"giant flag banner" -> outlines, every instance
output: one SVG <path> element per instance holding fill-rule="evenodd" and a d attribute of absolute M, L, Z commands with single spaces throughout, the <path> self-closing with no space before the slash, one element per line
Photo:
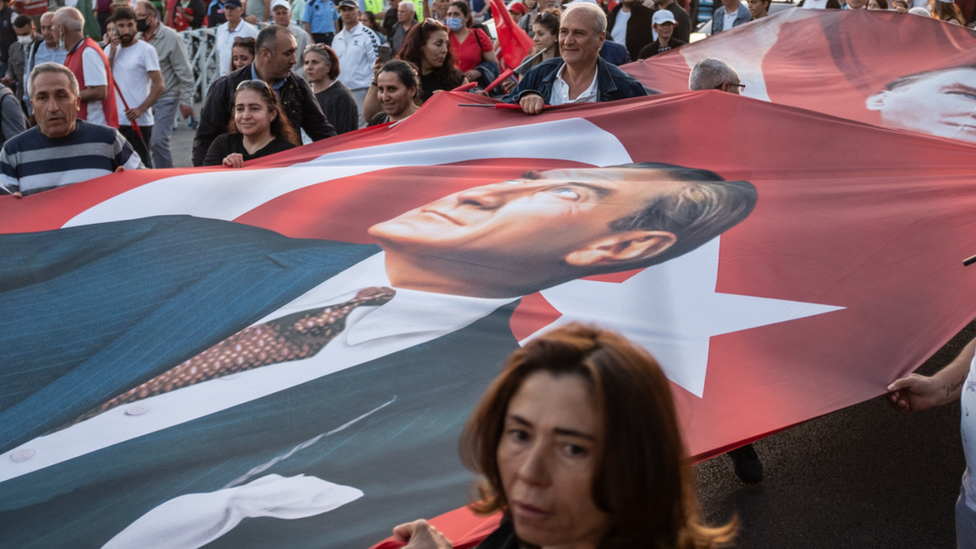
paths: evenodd
<path fill-rule="evenodd" d="M 854 120 L 976 143 L 976 34 L 970 29 L 928 18 L 883 11 L 853 10 L 812 10 L 792 9 L 743 25 L 678 50 L 627 65 L 623 68 L 649 87 L 664 92 L 687 91 L 690 70 L 701 58 L 714 57 L 731 63 L 746 86 L 743 95 L 812 110 Z"/>
<path fill-rule="evenodd" d="M 384 539 L 395 524 L 456 510 L 468 501 L 472 479 L 456 457 L 457 436 L 473 405 L 518 344 L 570 320 L 593 322 L 622 332 L 657 356 L 672 384 L 689 450 L 698 460 L 885 392 L 888 382 L 914 369 L 973 318 L 976 286 L 960 260 L 976 252 L 974 145 L 896 130 L 709 90 L 555 108 L 539 115 L 458 105 L 491 100 L 467 94 L 441 93 L 400 124 L 365 129 L 231 169 L 132 171 L 19 199 L 0 198 L 0 515 L 4 544 L 19 547 L 368 547 Z"/>

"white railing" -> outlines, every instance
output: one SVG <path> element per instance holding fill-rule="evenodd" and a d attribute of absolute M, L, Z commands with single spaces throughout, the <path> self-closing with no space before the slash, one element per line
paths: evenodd
<path fill-rule="evenodd" d="M 217 56 L 216 41 L 216 28 L 203 28 L 183 31 L 178 33 L 186 45 L 194 75 L 194 93 L 202 98 L 206 96 L 207 91 L 212 83 L 220 76 Z"/>

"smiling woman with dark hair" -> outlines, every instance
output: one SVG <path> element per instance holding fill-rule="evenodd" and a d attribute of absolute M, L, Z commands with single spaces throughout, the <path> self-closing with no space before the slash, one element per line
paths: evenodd
<path fill-rule="evenodd" d="M 460 450 L 464 464 L 484 478 L 479 488 L 481 499 L 470 507 L 479 513 L 503 512 L 502 525 L 479 545 L 479 549 L 513 549 L 533 547 L 696 549 L 718 547 L 732 540 L 736 526 L 733 522 L 717 528 L 705 527 L 699 520 L 690 463 L 686 455 L 668 382 L 654 358 L 616 333 L 580 324 L 571 324 L 541 336 L 513 354 L 473 412 L 461 435 Z M 448 541 L 425 522 L 419 521 L 395 528 L 395 537 L 410 541 L 409 549 L 451 547 Z"/>

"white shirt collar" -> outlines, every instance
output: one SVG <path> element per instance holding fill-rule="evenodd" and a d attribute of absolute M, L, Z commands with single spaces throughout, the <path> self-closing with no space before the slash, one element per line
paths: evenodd
<path fill-rule="evenodd" d="M 597 102 L 598 87 L 597 82 L 598 71 L 594 72 L 593 79 L 588 88 L 584 91 L 575 99 L 569 99 L 569 84 L 561 77 L 566 67 L 565 62 L 557 73 L 553 86 L 550 101 L 550 105 L 557 105 L 577 103 L 593 103 Z"/>

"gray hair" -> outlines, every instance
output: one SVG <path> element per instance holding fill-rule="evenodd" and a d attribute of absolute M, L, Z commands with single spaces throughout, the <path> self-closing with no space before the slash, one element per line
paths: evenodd
<path fill-rule="evenodd" d="M 29 76 L 27 89 L 29 98 L 33 98 L 34 93 L 34 81 L 38 74 L 45 73 L 58 73 L 66 75 L 69 81 L 69 86 L 74 96 L 78 97 L 80 93 L 78 81 L 72 71 L 63 65 L 52 62 L 46 62 L 38 65 L 33 68 Z"/>
<path fill-rule="evenodd" d="M 64 25 L 66 29 L 76 32 L 82 32 L 84 23 L 84 18 L 81 12 L 77 8 L 65 6 L 58 9 L 55 13 L 55 18 L 56 24 Z"/>
<path fill-rule="evenodd" d="M 404 5 L 409 10 L 407 11 L 415 12 L 415 6 L 412 1 L 403 1 L 405 2 L 400 2 L 400 5 Z"/>
<path fill-rule="evenodd" d="M 606 31 L 607 25 L 607 17 L 600 7 L 595 4 L 587 2 L 572 2 L 562 14 L 561 21 L 565 21 L 566 17 L 572 12 L 581 10 L 591 16 L 593 20 L 594 33 L 599 34 Z"/>
<path fill-rule="evenodd" d="M 689 78 L 689 89 L 693 91 L 696 90 L 709 90 L 719 88 L 723 83 L 730 82 L 735 82 L 739 80 L 738 74 L 731 65 L 721 60 L 713 58 L 706 58 L 699 61 L 694 67 Z"/>

